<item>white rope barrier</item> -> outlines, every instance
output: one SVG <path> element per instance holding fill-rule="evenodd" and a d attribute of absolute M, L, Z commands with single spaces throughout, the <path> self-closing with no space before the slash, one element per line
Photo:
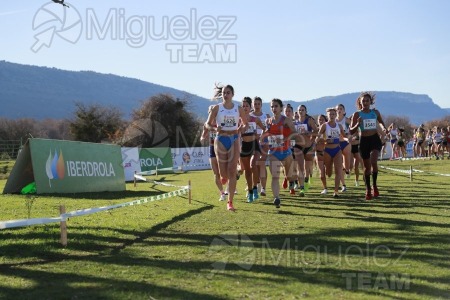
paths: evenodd
<path fill-rule="evenodd" d="M 185 188 L 189 188 L 189 186 L 178 186 L 166 183 L 153 180 L 148 179 L 143 176 L 139 175 L 142 173 L 138 174 L 134 174 L 134 178 L 142 181 L 151 182 L 155 184 L 164 186 L 168 187 Z"/>
<path fill-rule="evenodd" d="M 0 222 L 0 229 L 4 229 L 17 227 L 21 227 L 37 225 L 52 223 L 61 222 L 62 218 L 60 217 L 57 217 L 53 218 L 43 218 L 27 219 L 13 220 Z"/>
<path fill-rule="evenodd" d="M 419 170 L 417 169 L 405 170 L 393 168 L 390 167 L 380 166 L 383 169 L 399 172 L 407 174 L 411 174 L 411 170 L 414 172 L 418 173 L 429 174 L 435 175 L 442 176 L 450 177 L 450 174 L 440 173 L 428 171 Z"/>
<path fill-rule="evenodd" d="M 414 172 L 426 173 L 435 175 L 442 176 L 450 177 L 450 174 L 439 173 L 427 171 L 420 171 L 422 170 L 413 169 Z"/>
<path fill-rule="evenodd" d="M 394 171 L 407 174 L 410 174 L 410 170 L 406 170 L 391 168 L 392 167 L 379 166 L 383 169 Z"/>
<path fill-rule="evenodd" d="M 190 189 L 190 185 L 183 187 L 179 190 L 166 193 L 141 199 L 135 200 L 129 202 L 108 206 L 93 208 L 72 211 L 64 214 L 62 214 L 58 217 L 52 218 L 41 218 L 29 219 L 13 220 L 0 222 L 0 229 L 4 229 L 11 228 L 28 226 L 58 222 L 62 222 L 67 220 L 67 218 L 92 214 L 100 212 L 129 206 L 138 205 L 182 195 L 187 194 Z"/>

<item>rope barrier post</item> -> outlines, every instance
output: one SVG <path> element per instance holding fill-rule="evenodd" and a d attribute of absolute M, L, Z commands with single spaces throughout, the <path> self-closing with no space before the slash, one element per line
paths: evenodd
<path fill-rule="evenodd" d="M 191 180 L 189 180 L 188 183 L 188 194 L 189 204 L 191 204 Z"/>
<path fill-rule="evenodd" d="M 65 220 L 60 222 L 60 226 L 61 236 L 60 241 L 63 247 L 66 247 L 67 245 L 67 225 Z M 60 205 L 60 214 L 62 215 L 66 213 L 66 210 L 64 205 Z"/>
<path fill-rule="evenodd" d="M 158 166 L 156 166 L 156 173 L 155 174 L 157 178 L 158 176 Z"/>
<path fill-rule="evenodd" d="M 136 187 L 136 176 L 134 176 L 134 187 Z M 134 171 L 134 175 L 138 174 L 136 173 L 138 172 Z"/>
<path fill-rule="evenodd" d="M 409 170 L 410 176 L 410 180 L 412 183 L 413 179 L 413 173 L 412 164 L 410 167 L 410 172 Z"/>

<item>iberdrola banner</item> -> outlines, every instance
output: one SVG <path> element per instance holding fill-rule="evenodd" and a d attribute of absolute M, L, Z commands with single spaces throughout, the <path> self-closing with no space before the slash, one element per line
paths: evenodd
<path fill-rule="evenodd" d="M 143 172 L 166 168 L 172 168 L 173 164 L 171 150 L 170 148 L 141 148 L 139 151 L 139 158 L 141 171 Z"/>
<path fill-rule="evenodd" d="M 112 191 L 122 191 L 126 189 L 122 162 L 121 147 L 116 145 L 66 141 L 41 139 L 30 139 L 20 154 L 5 186 L 4 193 L 18 193 L 26 185 L 34 181 L 36 185 L 36 193 L 70 193 Z"/>

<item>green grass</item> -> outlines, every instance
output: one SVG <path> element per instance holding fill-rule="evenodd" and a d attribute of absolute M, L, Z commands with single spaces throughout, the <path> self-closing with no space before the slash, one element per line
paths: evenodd
<path fill-rule="evenodd" d="M 7 179 L 8 176 L 11 171 L 15 161 L 11 160 L 0 160 L 0 180 L 5 179 Z"/>
<path fill-rule="evenodd" d="M 59 244 L 59 223 L 4 230 L 0 230 L 0 299 L 47 299 L 290 299 L 450 299 L 450 224 L 449 177 L 415 173 L 411 183 L 408 174 L 382 170 L 379 175 L 380 199 L 369 202 L 364 201 L 364 187 L 353 187 L 353 179 L 348 180 L 348 191 L 338 199 L 320 195 L 319 177 L 313 177 L 312 188 L 304 198 L 290 196 L 287 191 L 282 191 L 282 207 L 278 211 L 272 204 L 270 195 L 251 204 L 245 203 L 244 180 L 239 181 L 234 213 L 226 211 L 224 202 L 219 202 L 210 170 L 159 176 L 160 180 L 182 186 L 192 180 L 192 203 L 188 204 L 188 197 L 179 197 L 73 218 L 68 221 L 68 245 L 65 249 Z M 159 194 L 174 189 L 140 182 L 136 188 L 128 183 L 126 192 L 67 195 L 37 195 L 31 211 L 31 218 L 57 217 L 60 205 L 65 205 L 67 211 L 116 204 Z M 0 195 L 0 220 L 27 218 L 26 197 L 19 195 Z M 389 162 L 384 160 L 380 165 L 407 170 L 411 164 L 415 169 L 450 174 L 450 160 Z M 0 180 L 0 190 L 4 187 L 6 180 Z"/>

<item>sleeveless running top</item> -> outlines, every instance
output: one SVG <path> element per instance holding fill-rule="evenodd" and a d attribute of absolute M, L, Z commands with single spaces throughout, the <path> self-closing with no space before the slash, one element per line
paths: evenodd
<path fill-rule="evenodd" d="M 348 134 L 349 132 L 349 126 L 346 121 L 347 121 L 347 119 L 345 116 L 341 121 L 335 120 L 336 123 L 341 125 L 343 129 L 345 134 Z"/>
<path fill-rule="evenodd" d="M 261 116 L 258 116 L 253 113 L 255 112 L 250 113 L 250 116 L 255 117 L 260 119 L 260 121 L 264 124 L 266 124 L 267 116 L 268 115 L 264 113 L 263 112 Z M 263 130 L 262 128 L 258 127 L 257 128 L 257 134 L 260 135 L 262 134 Z"/>
<path fill-rule="evenodd" d="M 339 124 L 337 123 L 336 122 L 335 127 L 331 127 L 328 122 L 327 124 L 326 122 L 325 136 L 326 134 L 327 144 L 339 144 L 340 130 Z"/>
<path fill-rule="evenodd" d="M 359 112 L 359 116 L 361 117 L 363 122 L 360 124 L 359 125 L 360 130 L 362 131 L 373 130 L 377 130 L 377 116 L 374 110 L 372 108 L 368 113 L 361 111 L 363 110 L 357 111 Z"/>
<path fill-rule="evenodd" d="M 218 113 L 216 118 L 216 122 L 218 127 L 220 126 L 222 131 L 233 131 L 238 129 L 239 113 L 238 107 L 239 106 L 235 105 L 230 109 L 226 109 L 223 105 L 223 103 L 220 103 Z"/>
<path fill-rule="evenodd" d="M 272 151 L 285 151 L 290 148 L 290 141 L 284 138 L 289 136 L 291 132 L 290 128 L 284 126 L 284 122 L 286 117 L 282 115 L 277 123 L 273 123 L 273 118 L 268 119 L 267 126 L 267 130 L 270 135 L 268 136 L 269 146 Z"/>

